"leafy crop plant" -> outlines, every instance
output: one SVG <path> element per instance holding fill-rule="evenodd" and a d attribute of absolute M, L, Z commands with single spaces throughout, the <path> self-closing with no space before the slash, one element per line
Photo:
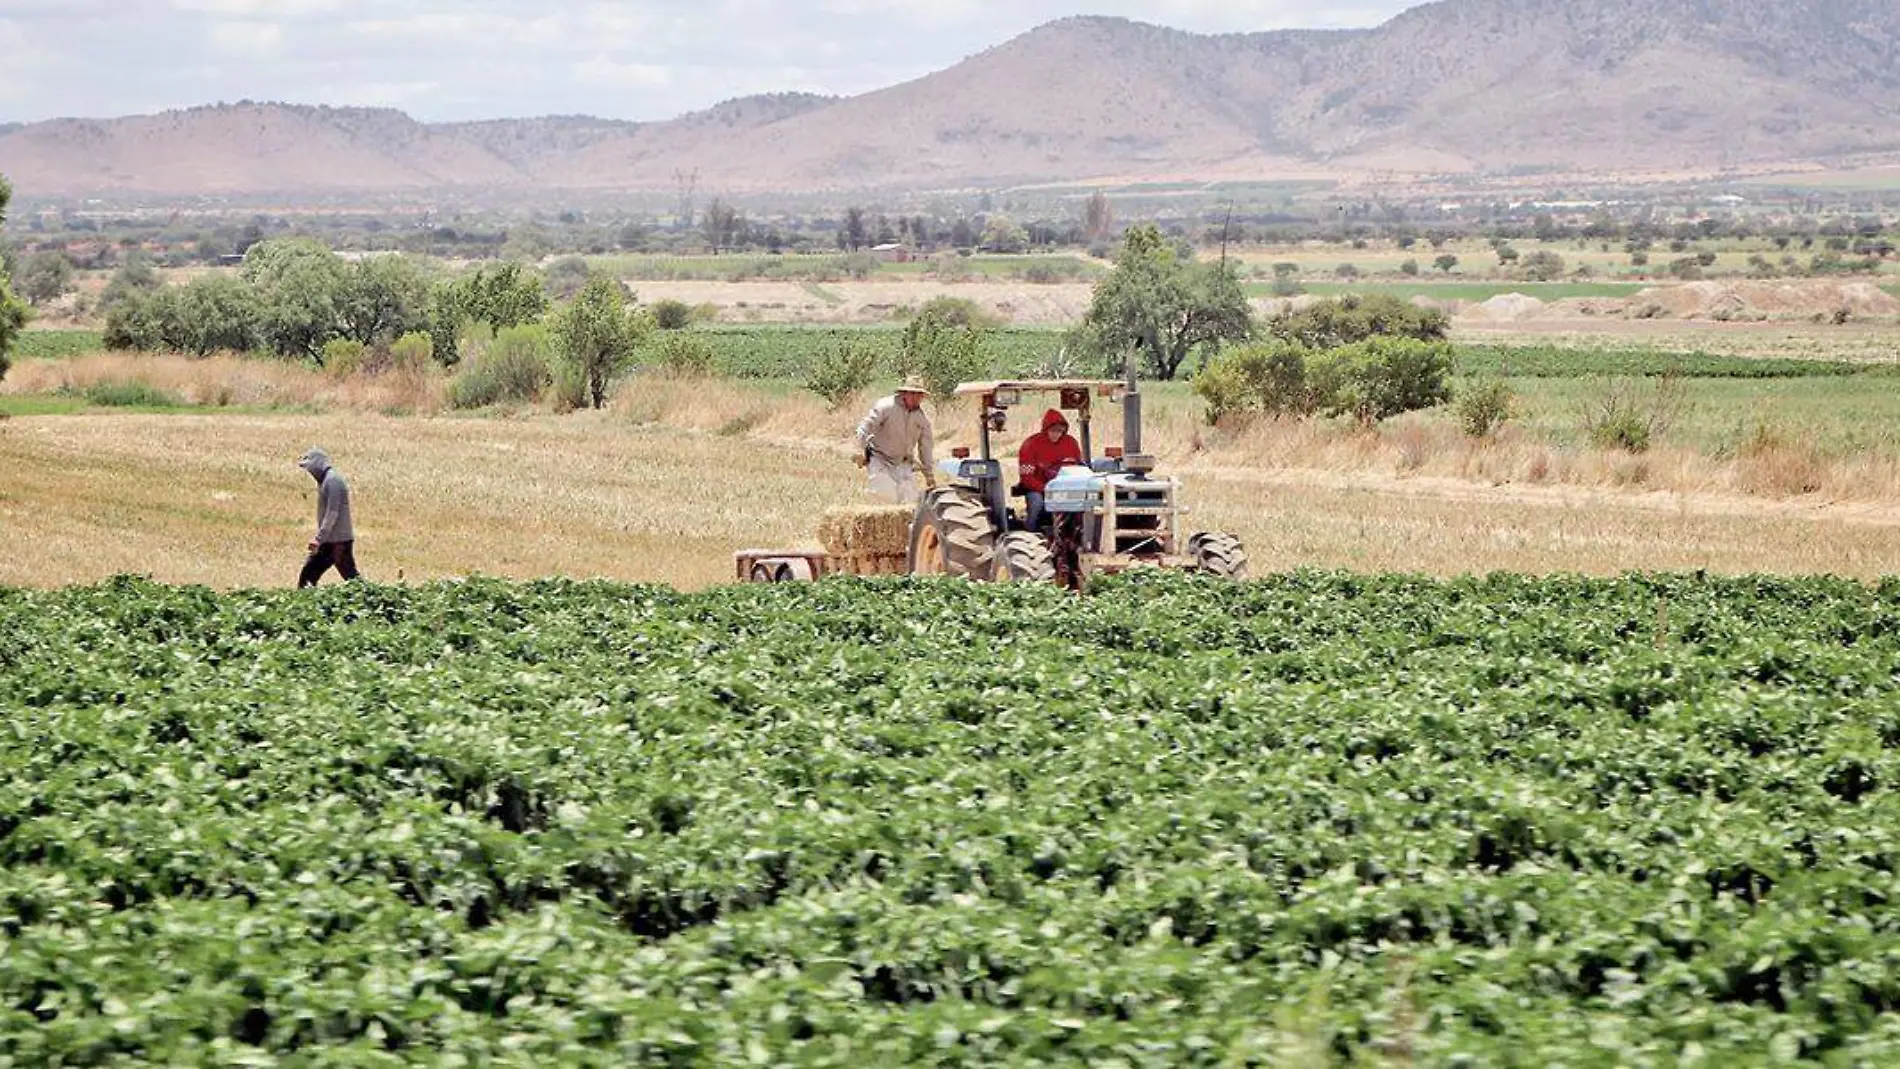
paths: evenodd
<path fill-rule="evenodd" d="M 0 591 L 0 1064 L 1453 1066 L 1900 1064 L 1900 676 L 1900 583 L 1693 576 L 1424 579 L 1299 572 L 1243 584 L 1172 575 L 1114 580 L 1084 600 L 1042 587 L 897 580 L 744 586 L 703 593 L 564 581 L 219 593 L 128 580 L 50 592 Z"/>

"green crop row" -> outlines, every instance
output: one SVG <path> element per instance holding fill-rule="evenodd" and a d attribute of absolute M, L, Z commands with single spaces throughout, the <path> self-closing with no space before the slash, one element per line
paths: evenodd
<path fill-rule="evenodd" d="M 802 379 L 827 350 L 846 343 L 866 347 L 878 354 L 886 367 L 894 366 L 905 334 L 901 327 L 857 327 L 719 326 L 702 328 L 694 333 L 714 351 L 715 365 L 723 374 L 750 379 Z M 1064 350 L 1064 332 L 1026 328 L 1009 328 L 990 331 L 985 334 L 984 349 L 998 375 L 1023 375 Z M 1100 368 L 1084 368 L 1077 373 L 1091 377 Z"/>
<path fill-rule="evenodd" d="M 1600 350 L 1552 346 L 1460 345 L 1455 356 L 1454 373 L 1465 376 L 1488 375 L 1535 378 L 1580 378 L 1605 375 L 1654 377 L 1672 373 L 1691 378 L 1756 379 L 1839 377 L 1873 373 L 1867 365 L 1837 361 L 1755 358 L 1637 348 Z M 799 380 L 828 348 L 843 344 L 863 345 L 883 357 L 888 367 L 895 360 L 903 339 L 901 327 L 718 326 L 698 329 L 695 334 L 712 348 L 720 372 L 739 378 Z M 1066 333 L 1050 329 L 1006 328 L 988 332 L 984 346 L 997 376 L 1024 375 L 1043 367 L 1065 352 Z M 1072 360 L 1068 372 L 1076 377 L 1095 377 L 1106 370 L 1082 360 Z"/>
<path fill-rule="evenodd" d="M 101 332 L 89 330 L 28 330 L 19 335 L 9 356 L 14 360 L 40 358 L 51 359 L 64 358 L 103 351 L 104 347 Z"/>
<path fill-rule="evenodd" d="M 552 580 L 218 594 L 127 580 L 54 592 L 0 592 L 0 1064 L 933 1065 L 1881 1066 L 1900 1060 L 1900 583 L 1687 576 L 1457 580 L 1298 574 L 1238 585 L 1180 576 L 1113 581 L 1085 599 L 1052 589 L 896 580 L 728 588 L 705 593 Z"/>
<path fill-rule="evenodd" d="M 1471 345 L 1458 348 L 1455 363 L 1458 375 L 1492 374 L 1507 377 L 1550 378 L 1579 378 L 1603 375 L 1650 377 L 1675 374 L 1691 378 L 1768 379 L 1840 377 L 1872 373 L 1891 373 L 1862 363 L 1778 358 L 1758 358 L 1647 349 L 1584 349 L 1556 346 L 1513 346 Z"/>

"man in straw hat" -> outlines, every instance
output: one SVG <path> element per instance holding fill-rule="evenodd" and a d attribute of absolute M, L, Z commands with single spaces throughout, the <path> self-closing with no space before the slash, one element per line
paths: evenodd
<path fill-rule="evenodd" d="M 914 503 L 920 498 L 913 458 L 920 462 L 926 486 L 935 487 L 932 425 L 922 406 L 927 391 L 920 378 L 913 376 L 904 380 L 894 395 L 877 401 L 859 425 L 857 435 L 860 450 L 858 464 L 868 469 L 869 487 L 874 495 L 895 503 Z"/>

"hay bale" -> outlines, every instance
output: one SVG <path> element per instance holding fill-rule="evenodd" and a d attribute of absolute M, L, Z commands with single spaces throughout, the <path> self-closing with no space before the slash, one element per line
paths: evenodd
<path fill-rule="evenodd" d="M 830 508 L 824 512 L 819 527 L 819 540 L 826 552 L 834 556 L 881 555 L 907 552 L 914 507 L 903 505 L 867 505 Z"/>

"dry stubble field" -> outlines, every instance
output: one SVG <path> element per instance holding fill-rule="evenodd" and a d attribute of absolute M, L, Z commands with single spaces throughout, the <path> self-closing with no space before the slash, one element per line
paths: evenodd
<path fill-rule="evenodd" d="M 313 486 L 293 461 L 311 443 L 330 448 L 355 488 L 360 562 L 373 579 L 411 581 L 468 574 L 597 576 L 699 587 L 728 579 L 731 552 L 746 545 L 810 545 L 821 508 L 860 499 L 846 439 L 855 414 L 760 400 L 745 429 L 718 433 L 718 402 L 695 416 L 683 400 L 660 412 L 649 396 L 607 413 L 511 418 L 392 417 L 357 413 L 176 415 L 94 414 L 21 417 L 0 421 L 0 584 L 59 585 L 130 573 L 218 587 L 272 586 L 292 583 L 313 518 Z M 1330 470 L 1245 462 L 1217 450 L 1164 458 L 1185 478 L 1196 525 L 1229 530 L 1246 540 L 1257 569 L 1320 567 L 1439 573 L 1707 569 L 1723 572 L 1828 572 L 1864 578 L 1900 572 L 1900 508 L 1883 501 L 1817 503 L 1708 491 L 1639 491 L 1602 486 L 1485 481 L 1426 471 L 1403 476 L 1376 464 Z"/>

